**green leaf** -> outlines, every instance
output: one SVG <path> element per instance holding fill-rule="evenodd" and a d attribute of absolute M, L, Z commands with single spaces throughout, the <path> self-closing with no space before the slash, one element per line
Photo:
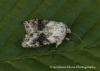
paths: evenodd
<path fill-rule="evenodd" d="M 100 71 L 100 0 L 0 0 L 0 71 Z M 25 34 L 24 25 L 22 24 L 24 20 L 35 19 L 45 19 L 52 20 L 65 23 L 66 25 L 70 26 L 73 20 L 73 24 L 71 27 L 72 32 L 79 36 L 85 43 L 86 45 L 83 44 L 77 37 L 72 34 L 69 35 L 69 39 L 70 38 L 75 40 L 79 42 L 76 42 L 72 41 L 68 41 L 64 40 L 62 44 L 58 47 L 54 56 L 55 57 L 52 57 L 52 53 L 55 47 L 55 44 L 53 45 L 44 46 L 40 48 L 32 49 L 34 48 L 23 48 L 21 45 L 22 42 Z M 88 69 L 82 68 L 74 68 L 74 67 L 79 66 L 87 67 L 92 66 L 97 67 L 95 68 L 86 68 Z M 60 66 L 65 67 L 66 65 L 66 68 L 57 68 L 57 66 Z M 69 68 L 72 67 L 73 67 L 73 68 Z"/>

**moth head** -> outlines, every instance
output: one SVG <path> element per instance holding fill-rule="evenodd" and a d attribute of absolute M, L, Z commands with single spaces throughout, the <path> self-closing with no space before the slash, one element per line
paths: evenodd
<path fill-rule="evenodd" d="M 70 28 L 67 28 L 67 33 L 71 33 L 71 32 Z"/>

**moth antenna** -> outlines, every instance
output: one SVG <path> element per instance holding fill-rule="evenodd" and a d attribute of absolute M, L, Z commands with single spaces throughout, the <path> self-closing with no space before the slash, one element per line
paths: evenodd
<path fill-rule="evenodd" d="M 70 32 L 77 37 L 84 45 L 86 45 L 82 40 L 82 39 L 75 34 L 76 33 Z"/>
<path fill-rule="evenodd" d="M 69 27 L 70 28 L 73 24 L 74 20 L 75 22 L 76 16 L 71 23 Z"/>

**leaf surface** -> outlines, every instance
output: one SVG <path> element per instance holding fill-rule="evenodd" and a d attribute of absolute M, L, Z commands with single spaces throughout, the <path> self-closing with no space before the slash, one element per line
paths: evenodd
<path fill-rule="evenodd" d="M 91 71 L 100 71 L 100 0 L 7 0 L 0 0 L 0 71 L 48 71 L 86 71 L 84 70 Z M 69 39 L 70 38 L 75 40 L 79 42 L 69 41 L 64 40 L 62 44 L 57 48 L 56 53 L 54 56 L 55 57 L 52 57 L 52 53 L 55 47 L 55 44 L 53 45 L 44 46 L 40 48 L 32 49 L 34 48 L 23 48 L 21 45 L 22 42 L 25 34 L 24 25 L 22 24 L 24 20 L 28 20 L 31 19 L 40 19 L 45 20 L 43 19 L 58 21 L 58 22 L 62 22 L 68 26 L 70 26 L 72 22 L 71 31 L 76 34 L 85 42 L 86 45 L 85 45 L 76 37 L 72 34 L 69 35 Z M 88 69 L 82 68 L 73 68 L 77 66 L 82 66 L 86 67 L 91 66 L 97 67 L 93 69 L 86 68 Z M 57 68 L 57 66 L 60 67 L 58 66 L 67 67 L 65 68 Z"/>

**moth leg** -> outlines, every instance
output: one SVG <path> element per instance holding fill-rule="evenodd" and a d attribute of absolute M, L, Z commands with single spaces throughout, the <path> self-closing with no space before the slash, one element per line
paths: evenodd
<path fill-rule="evenodd" d="M 56 51 L 58 45 L 56 43 L 56 48 L 54 50 L 52 54 L 52 56 L 53 58 Z"/>
<path fill-rule="evenodd" d="M 56 48 L 58 47 L 56 47 L 53 52 L 52 54 L 52 58 L 53 57 L 56 51 Z"/>
<path fill-rule="evenodd" d="M 56 43 L 56 47 L 53 52 L 52 57 L 53 57 L 55 53 L 57 48 L 61 43 L 57 44 Z"/>
<path fill-rule="evenodd" d="M 68 38 L 64 38 L 68 41 L 71 39 Z"/>
<path fill-rule="evenodd" d="M 77 42 L 77 41 L 73 39 L 65 38 L 67 41 L 73 41 Z"/>

